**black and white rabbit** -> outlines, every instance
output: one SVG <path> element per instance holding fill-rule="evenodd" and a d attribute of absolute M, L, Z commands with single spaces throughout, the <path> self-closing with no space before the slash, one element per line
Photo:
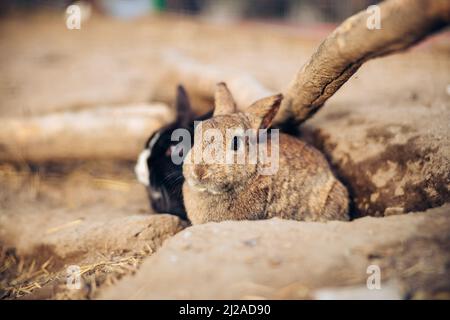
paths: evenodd
<path fill-rule="evenodd" d="M 168 213 L 176 215 L 183 219 L 187 219 L 186 211 L 183 203 L 182 188 L 184 181 L 182 170 L 182 164 L 176 164 L 172 161 L 171 156 L 175 146 L 179 142 L 171 140 L 172 133 L 177 129 L 183 128 L 188 130 L 193 140 L 194 120 L 206 120 L 212 116 L 212 111 L 197 118 L 192 110 L 187 93 L 183 86 L 179 85 L 177 88 L 176 99 L 176 120 L 157 131 L 147 140 L 143 150 L 140 154 L 135 167 L 135 172 L 138 180 L 146 186 L 147 191 L 151 207 L 157 213 Z M 183 158 L 186 155 L 180 154 Z"/>

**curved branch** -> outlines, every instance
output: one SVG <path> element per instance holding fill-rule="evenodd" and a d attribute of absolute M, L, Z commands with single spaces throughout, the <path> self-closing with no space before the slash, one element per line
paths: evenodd
<path fill-rule="evenodd" d="M 388 0 L 379 5 L 381 17 L 381 29 L 370 30 L 367 26 L 367 22 L 371 14 L 365 11 L 356 14 L 346 20 L 325 39 L 309 60 L 296 75 L 286 91 L 280 112 L 275 120 L 279 124 L 287 123 L 298 125 L 312 116 L 359 68 L 363 63 L 371 59 L 406 49 L 432 33 L 441 29 L 450 22 L 450 0 Z"/>

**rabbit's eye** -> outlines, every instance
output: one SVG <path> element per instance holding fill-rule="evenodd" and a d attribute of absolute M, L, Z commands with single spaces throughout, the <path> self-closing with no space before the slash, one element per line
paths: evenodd
<path fill-rule="evenodd" d="M 234 136 L 231 143 L 231 149 L 235 151 L 239 150 L 241 145 L 241 137 L 237 136 Z"/>
<path fill-rule="evenodd" d="M 175 145 L 171 145 L 170 148 L 167 149 L 166 154 L 167 156 L 171 156 L 172 154 L 176 154 L 181 157 L 185 156 L 184 155 L 184 151 L 183 148 L 177 148 L 177 146 Z"/>

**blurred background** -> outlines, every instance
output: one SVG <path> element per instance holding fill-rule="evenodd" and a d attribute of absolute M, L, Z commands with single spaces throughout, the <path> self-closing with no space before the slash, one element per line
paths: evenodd
<path fill-rule="evenodd" d="M 92 0 L 80 2 L 90 5 L 98 12 L 120 18 L 133 18 L 156 12 L 166 12 L 207 17 L 211 19 L 221 20 L 226 19 L 268 19 L 307 23 L 335 23 L 379 1 L 375 0 L 342 0 L 338 1 L 328 0 Z M 63 10 L 69 5 L 79 1 L 55 0 L 18 0 L 16 1 L 3 1 L 0 5 L 1 14 L 6 14 L 14 11 L 44 9 Z"/>

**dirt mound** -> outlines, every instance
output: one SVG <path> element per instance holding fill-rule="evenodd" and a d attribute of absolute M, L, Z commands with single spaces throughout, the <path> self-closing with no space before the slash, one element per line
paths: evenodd
<path fill-rule="evenodd" d="M 394 282 L 400 297 L 433 296 L 450 289 L 450 246 L 450 205 L 427 211 L 429 212 L 383 218 L 366 217 L 353 222 L 335 222 L 321 223 L 289 221 L 277 219 L 258 221 L 211 223 L 187 228 L 166 242 L 156 254 L 146 260 L 134 277 L 126 277 L 115 286 L 108 288 L 98 296 L 103 299 L 231 299 L 254 298 L 315 298 L 315 289 L 359 285 L 366 288 L 361 297 L 370 293 L 365 286 L 368 277 L 367 268 L 372 264 L 381 268 L 381 293 L 385 285 L 390 292 Z"/>
<path fill-rule="evenodd" d="M 349 190 L 354 202 L 353 217 L 369 215 L 374 216 L 385 216 L 423 210 L 439 206 L 450 201 L 450 133 L 448 123 L 450 117 L 449 98 L 446 87 L 450 81 L 450 75 L 436 72 L 431 79 L 426 70 L 435 66 L 440 65 L 450 68 L 450 61 L 447 55 L 436 54 L 433 62 L 429 56 L 417 53 L 391 57 L 373 61 L 363 67 L 354 80 L 333 98 L 327 106 L 303 128 L 303 135 L 324 152 Z M 399 63 L 399 57 L 407 61 L 414 59 L 419 67 L 412 70 L 408 62 Z M 399 79 L 398 83 L 382 85 L 388 79 Z M 397 75 L 388 75 L 390 67 L 395 66 Z M 374 85 L 370 88 L 361 84 L 370 82 Z M 406 79 L 405 75 L 418 80 Z M 421 78 L 431 82 L 417 81 Z M 378 90 L 378 95 L 372 93 Z"/>

